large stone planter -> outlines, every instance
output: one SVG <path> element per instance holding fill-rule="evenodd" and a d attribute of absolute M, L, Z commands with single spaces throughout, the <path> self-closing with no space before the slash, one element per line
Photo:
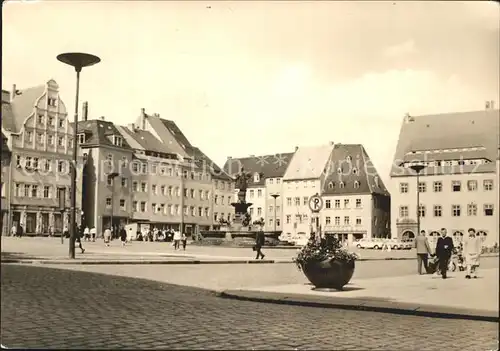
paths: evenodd
<path fill-rule="evenodd" d="M 353 275 L 355 267 L 355 263 L 354 260 L 350 261 L 343 261 L 332 259 L 334 260 L 329 260 L 312 262 L 302 265 L 302 270 L 309 281 L 317 288 L 331 288 L 339 290 L 342 290 L 345 285 L 349 282 Z"/>

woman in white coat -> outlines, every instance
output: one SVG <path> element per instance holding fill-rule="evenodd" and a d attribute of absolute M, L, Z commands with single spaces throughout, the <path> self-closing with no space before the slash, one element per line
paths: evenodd
<path fill-rule="evenodd" d="M 482 242 L 480 237 L 476 236 L 476 232 L 474 228 L 469 228 L 468 232 L 468 236 L 464 243 L 463 248 L 463 254 L 465 259 L 466 269 L 466 279 L 470 279 L 472 274 L 474 278 L 477 278 L 477 269 L 479 266 L 479 260 L 481 252 L 482 246 Z"/>

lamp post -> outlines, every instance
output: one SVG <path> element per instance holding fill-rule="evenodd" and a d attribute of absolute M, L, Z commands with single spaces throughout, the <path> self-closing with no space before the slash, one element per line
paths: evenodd
<path fill-rule="evenodd" d="M 76 222 L 76 189 L 77 157 L 77 141 L 78 143 L 77 135 L 78 123 L 79 87 L 80 73 L 83 67 L 91 66 L 100 62 L 100 58 L 91 54 L 81 53 L 64 53 L 57 56 L 57 60 L 70 66 L 74 67 L 76 74 L 76 84 L 75 107 L 73 134 L 73 165 L 71 168 L 71 210 L 69 252 L 69 257 L 73 260 L 75 257 Z"/>
<path fill-rule="evenodd" d="M 416 180 L 417 186 L 416 190 L 417 200 L 417 208 L 416 212 L 417 220 L 417 232 L 416 236 L 420 234 L 420 209 L 419 180 L 420 173 L 425 167 L 424 165 L 420 164 L 414 164 L 409 167 L 416 173 Z"/>
<path fill-rule="evenodd" d="M 117 172 L 113 172 L 113 173 L 108 174 L 108 179 L 111 180 L 111 205 L 110 224 L 110 228 L 112 232 L 112 237 L 114 238 L 116 234 L 114 230 L 113 222 L 114 208 L 114 190 L 115 178 L 119 175 Z"/>
<path fill-rule="evenodd" d="M 277 227 L 276 220 L 276 199 L 281 195 L 277 194 L 273 194 L 271 195 L 274 199 L 274 232 L 276 232 L 276 225 Z"/>

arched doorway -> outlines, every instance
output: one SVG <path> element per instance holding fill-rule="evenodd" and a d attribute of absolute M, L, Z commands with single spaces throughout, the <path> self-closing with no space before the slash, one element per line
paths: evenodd
<path fill-rule="evenodd" d="M 410 230 L 407 230 L 403 232 L 402 236 L 402 240 L 414 239 L 415 237 L 415 236 L 414 232 Z"/>

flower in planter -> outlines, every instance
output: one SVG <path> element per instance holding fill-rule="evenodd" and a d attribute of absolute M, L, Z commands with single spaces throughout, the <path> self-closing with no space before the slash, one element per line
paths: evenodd
<path fill-rule="evenodd" d="M 318 243 L 314 240 L 314 236 L 311 236 L 311 238 L 306 245 L 299 250 L 297 256 L 294 260 L 299 270 L 302 270 L 304 264 L 315 262 L 319 262 L 335 260 L 343 261 L 347 262 L 354 261 L 359 258 L 357 254 L 349 251 L 345 248 L 342 247 L 342 243 L 336 238 L 332 236 L 328 236 L 324 238 Z"/>

